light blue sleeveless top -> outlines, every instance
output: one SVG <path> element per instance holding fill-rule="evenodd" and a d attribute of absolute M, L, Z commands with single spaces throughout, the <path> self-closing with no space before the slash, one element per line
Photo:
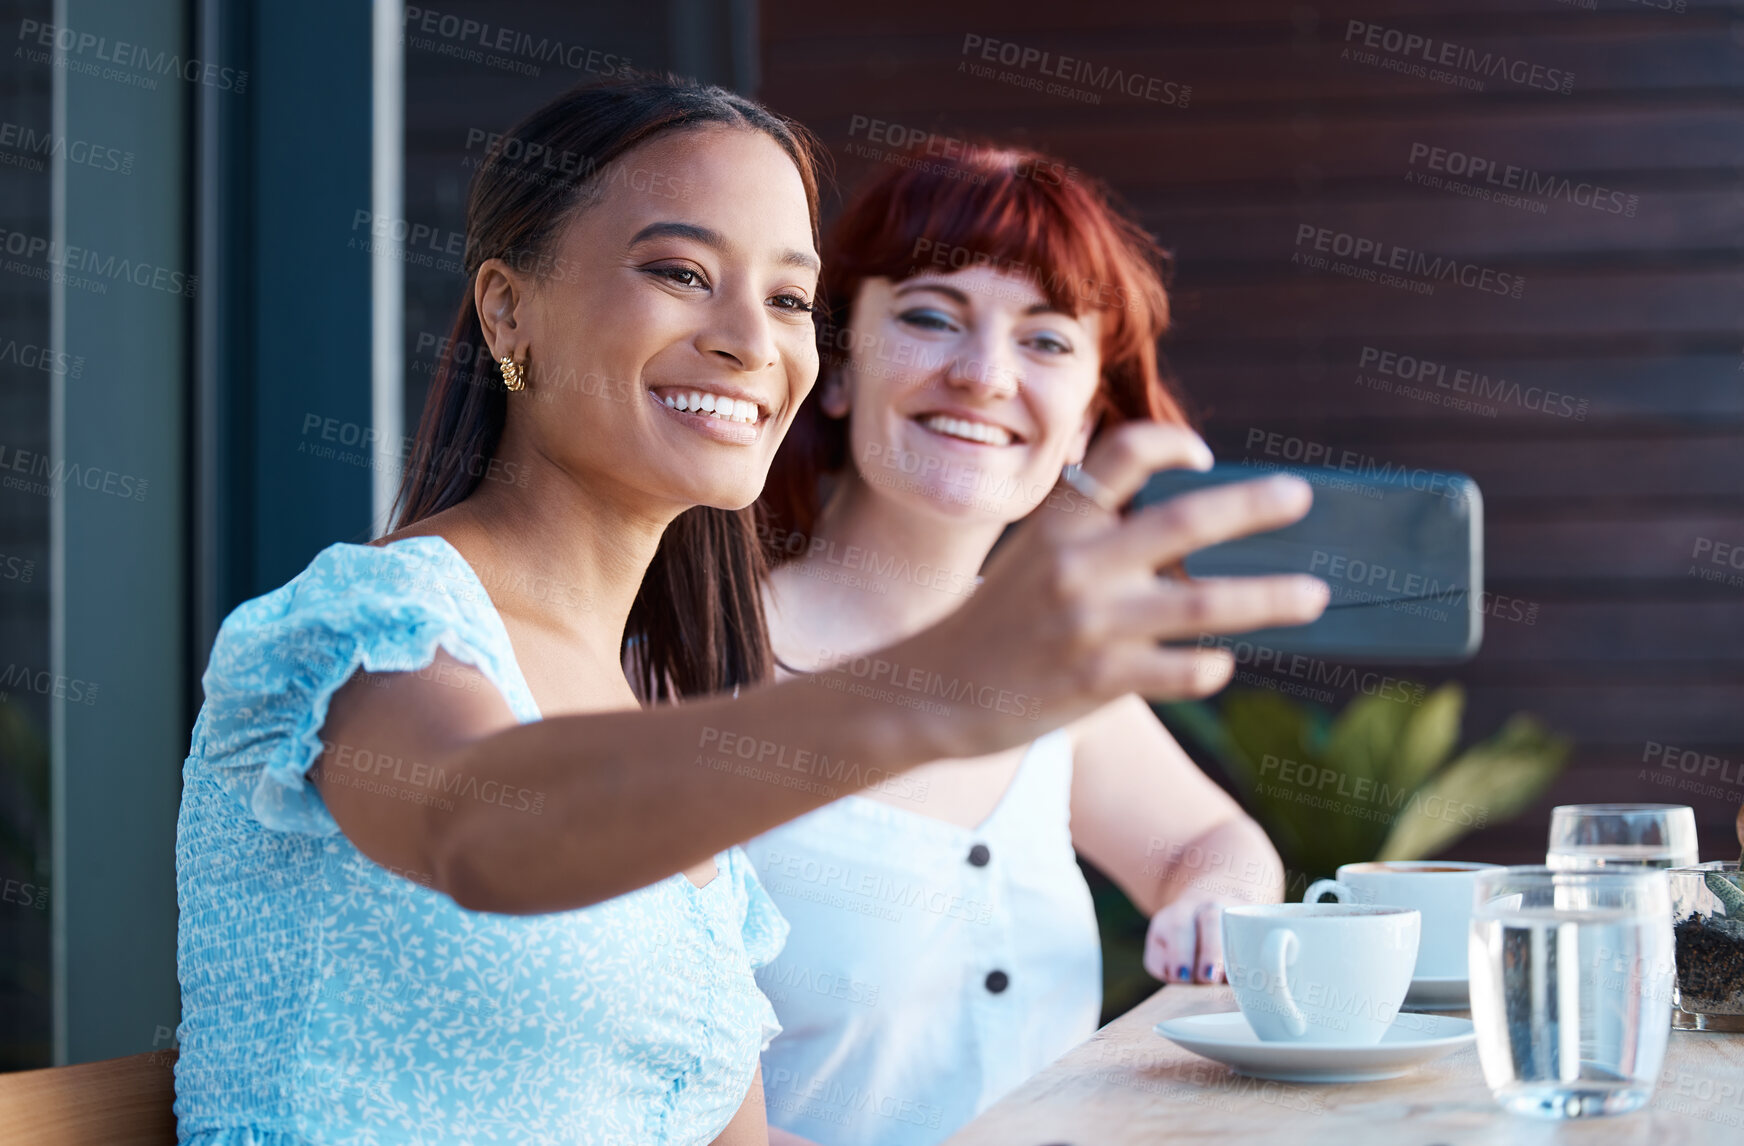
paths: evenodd
<path fill-rule="evenodd" d="M 792 930 L 782 953 L 756 973 L 784 1029 L 762 1056 L 769 1123 L 829 1146 L 932 1146 L 1096 1029 L 1101 1005 L 1101 953 L 1092 900 L 1075 860 L 1069 828 L 1072 763 L 1070 733 L 1058 729 L 1032 742 L 1001 801 L 981 826 L 968 829 L 862 796 L 848 796 L 754 839 L 745 849 Z"/>
<path fill-rule="evenodd" d="M 584 910 L 525 917 L 474 912 L 363 857 L 341 832 L 304 774 L 320 752 L 319 733 L 333 692 L 357 670 L 400 671 L 430 667 L 438 647 L 483 672 L 522 722 L 541 719 L 499 617 L 467 562 L 443 539 L 424 536 L 381 547 L 332 545 L 287 585 L 238 607 L 222 624 L 204 680 L 206 696 L 186 763 L 178 832 L 179 968 L 183 1007 L 176 1078 L 179 1141 L 204 1146 L 593 1143 L 632 1146 L 710 1143 L 743 1103 L 762 1049 L 780 1028 L 751 973 L 780 950 L 787 928 L 738 847 L 716 856 L 717 877 L 699 890 L 683 873 Z M 386 758 L 352 764 L 347 780 L 416 801 L 486 799 L 536 815 L 551 814 L 539 793 L 509 792 L 476 777 L 443 776 Z"/>

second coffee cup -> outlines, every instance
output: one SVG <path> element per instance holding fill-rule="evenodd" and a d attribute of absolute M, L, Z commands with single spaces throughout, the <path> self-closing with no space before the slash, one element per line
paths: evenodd
<path fill-rule="evenodd" d="M 1467 976 L 1467 946 L 1473 899 L 1473 890 L 1477 873 L 1498 866 L 1485 863 L 1431 860 L 1425 861 L 1380 861 L 1340 865 L 1336 880 L 1320 880 L 1309 886 L 1303 897 L 1304 904 L 1318 903 L 1323 894 L 1331 894 L 1341 903 L 1396 906 L 1416 909 L 1421 915 L 1421 937 L 1413 979 L 1465 980 Z"/>

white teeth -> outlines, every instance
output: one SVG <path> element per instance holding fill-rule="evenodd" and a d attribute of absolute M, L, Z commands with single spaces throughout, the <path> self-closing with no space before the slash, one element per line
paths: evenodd
<path fill-rule="evenodd" d="M 973 422 L 944 415 L 933 415 L 922 420 L 922 424 L 933 431 L 978 443 L 999 446 L 1009 445 L 1013 439 L 1011 434 L 1003 428 L 980 422 Z"/>
<path fill-rule="evenodd" d="M 671 394 L 662 399 L 663 403 L 670 408 L 687 412 L 706 413 L 715 417 L 746 424 L 755 424 L 759 417 L 759 407 L 754 403 L 699 391 Z"/>

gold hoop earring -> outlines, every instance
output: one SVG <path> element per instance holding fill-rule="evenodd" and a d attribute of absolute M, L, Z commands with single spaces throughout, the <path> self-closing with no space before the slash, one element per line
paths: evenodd
<path fill-rule="evenodd" d="M 506 355 L 499 358 L 499 364 L 506 390 L 513 392 L 519 392 L 525 388 L 525 383 L 522 366 Z"/>

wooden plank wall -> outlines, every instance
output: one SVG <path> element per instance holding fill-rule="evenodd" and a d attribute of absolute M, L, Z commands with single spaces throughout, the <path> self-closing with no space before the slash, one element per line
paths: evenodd
<path fill-rule="evenodd" d="M 845 188 L 882 160 L 865 156 L 870 119 L 953 135 L 1030 142 L 1108 180 L 1176 255 L 1175 330 L 1166 348 L 1220 458 L 1265 457 L 1265 433 L 1355 451 L 1385 463 L 1465 471 L 1481 484 L 1487 507 L 1488 586 L 1499 596 L 1480 656 L 1454 671 L 1419 671 L 1422 680 L 1460 679 L 1470 691 L 1467 733 L 1488 734 L 1512 711 L 1532 710 L 1577 741 L 1571 765 L 1550 796 L 1517 820 L 1468 837 L 1454 855 L 1541 863 L 1550 804 L 1615 800 L 1687 802 L 1699 812 L 1705 859 L 1737 855 L 1730 823 L 1744 793 L 1744 547 L 1744 490 L 1744 8 L 1695 0 L 1597 0 L 1597 7 L 1543 0 L 1352 0 L 1324 7 L 1265 0 L 922 4 L 901 0 L 880 5 L 762 5 L 762 99 L 811 125 L 829 145 Z M 1438 280 L 1431 294 L 1292 264 L 1304 224 L 1525 279 L 1518 298 Z M 1038 64 L 985 65 L 978 53 L 995 40 L 1161 81 L 1137 96 L 1069 83 L 1078 93 L 1049 93 Z M 1435 148 L 1531 172 L 1542 190 L 1518 203 L 1457 193 L 1430 163 Z M 1449 387 L 1369 387 L 1364 348 L 1443 365 Z M 1510 383 L 1473 409 L 1448 404 L 1459 369 Z M 1653 783 L 1687 777 L 1650 759 L 1655 744 L 1697 752 L 1694 788 Z M 1484 58 L 1521 61 L 1520 80 L 1484 71 Z"/>

